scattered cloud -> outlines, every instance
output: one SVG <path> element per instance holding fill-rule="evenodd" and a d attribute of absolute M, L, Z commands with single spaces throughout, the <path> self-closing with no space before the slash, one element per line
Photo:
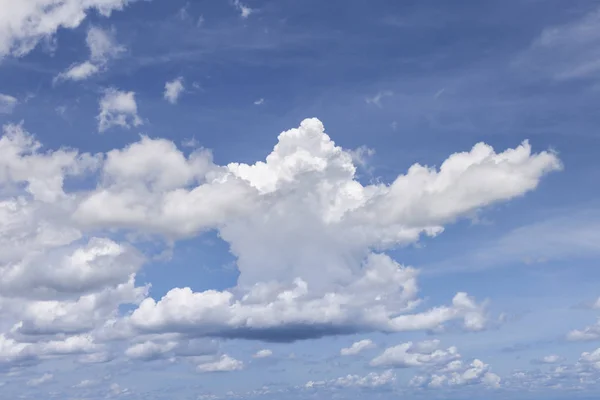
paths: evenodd
<path fill-rule="evenodd" d="M 100 112 L 97 118 L 99 122 L 98 128 L 99 132 L 104 132 L 113 127 L 129 128 L 132 126 L 138 126 L 143 123 L 137 112 L 137 104 L 135 98 L 135 93 L 131 91 L 130 92 L 120 91 L 113 88 L 108 88 L 104 93 L 100 101 Z"/>
<path fill-rule="evenodd" d="M 205 363 L 201 364 L 196 367 L 199 372 L 227 372 L 239 370 L 243 369 L 244 365 L 241 361 L 235 359 L 227 355 L 222 355 L 217 361 Z"/>
<path fill-rule="evenodd" d="M 258 351 L 252 356 L 255 358 L 266 358 L 271 357 L 273 353 L 271 350 L 267 349 L 263 349 Z"/>
<path fill-rule="evenodd" d="M 453 361 L 449 363 L 444 367 L 440 368 L 436 371 L 427 375 L 417 375 L 409 382 L 412 387 L 435 389 L 445 387 L 452 387 L 470 385 L 480 385 L 491 388 L 497 389 L 501 387 L 501 377 L 490 371 L 489 365 L 482 362 L 481 360 L 475 359 L 470 364 L 466 364 L 459 360 Z"/>
<path fill-rule="evenodd" d="M 18 101 L 15 97 L 8 95 L 0 93 L 0 114 L 11 114 L 18 103 Z"/>
<path fill-rule="evenodd" d="M 547 364 L 554 364 L 558 363 L 562 361 L 562 357 L 561 357 L 557 355 L 553 354 L 551 355 L 545 356 L 540 359 L 534 360 L 534 363 Z"/>
<path fill-rule="evenodd" d="M 98 27 L 93 26 L 88 29 L 86 41 L 90 54 L 90 59 L 84 62 L 72 65 L 68 69 L 57 76 L 54 81 L 69 80 L 79 81 L 84 80 L 106 69 L 108 62 L 112 59 L 117 57 L 126 50 L 116 42 L 114 30 L 108 31 Z"/>
<path fill-rule="evenodd" d="M 233 4 L 234 4 L 235 7 L 239 12 L 242 18 L 247 18 L 255 11 L 249 7 L 241 2 L 240 0 L 234 0 Z"/>
<path fill-rule="evenodd" d="M 170 81 L 165 84 L 164 97 L 168 102 L 172 104 L 176 104 L 180 96 L 185 90 L 183 83 L 183 77 L 179 77 L 171 81 Z"/>
<path fill-rule="evenodd" d="M 365 350 L 370 349 L 375 347 L 375 344 L 369 339 L 366 339 L 353 343 L 350 347 L 341 349 L 340 354 L 344 356 L 356 355 Z"/>
<path fill-rule="evenodd" d="M 446 364 L 461 357 L 456 347 L 451 347 L 445 350 L 439 348 L 440 343 L 437 339 L 429 341 L 417 343 L 409 342 L 386 349 L 383 353 L 372 360 L 370 365 L 376 367 L 383 366 L 400 368 L 417 367 Z"/>
<path fill-rule="evenodd" d="M 265 101 L 263 98 L 261 98 L 255 101 L 254 102 L 255 105 L 260 105 L 264 104 L 264 100 Z"/>
<path fill-rule="evenodd" d="M 396 380 L 396 376 L 392 370 L 388 370 L 381 373 L 372 372 L 364 376 L 356 375 L 349 375 L 326 381 L 309 381 L 304 386 L 305 389 L 313 389 L 325 387 L 338 388 L 376 388 L 384 386 L 388 386 L 394 384 Z"/>

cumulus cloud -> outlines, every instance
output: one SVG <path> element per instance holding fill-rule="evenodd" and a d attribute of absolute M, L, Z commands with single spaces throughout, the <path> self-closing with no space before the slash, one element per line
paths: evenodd
<path fill-rule="evenodd" d="M 224 355 L 214 361 L 198 363 L 197 356 L 217 353 L 207 338 L 238 338 L 285 342 L 336 334 L 430 330 L 453 324 L 472 331 L 486 329 L 486 306 L 461 291 L 444 304 L 426 308 L 419 295 L 418 270 L 398 263 L 385 250 L 417 242 L 422 235 L 435 236 L 443 233 L 444 226 L 480 208 L 533 191 L 544 175 L 561 167 L 557 156 L 549 152 L 532 153 L 529 143 L 498 153 L 485 144 L 476 144 L 470 151 L 453 154 L 437 169 L 416 164 L 389 183 L 362 184 L 355 178 L 356 168 L 352 153 L 335 145 L 318 119 L 307 119 L 299 127 L 280 133 L 277 143 L 264 162 L 216 165 L 209 150 L 199 148 L 186 155 L 171 141 L 142 136 L 136 143 L 101 154 L 90 154 L 71 149 L 47 150 L 20 125 L 7 125 L 0 140 L 0 336 L 0 362 L 2 368 L 39 362 L 49 357 L 73 356 L 81 363 L 102 363 L 114 359 L 119 348 L 126 348 L 125 356 L 133 360 L 186 359 L 203 372 L 242 369 L 243 362 Z M 136 246 L 147 237 L 161 236 L 170 242 L 195 236 L 214 229 L 234 253 L 239 274 L 237 285 L 225 290 L 194 291 L 189 288 L 172 288 L 160 299 L 149 298 L 149 285 L 138 282 L 146 257 L 124 238 L 137 237 Z M 109 89 L 101 103 L 100 128 L 139 124 L 134 94 Z M 449 349 L 441 350 L 426 342 L 410 346 L 394 361 L 381 361 L 378 365 L 400 366 L 402 356 L 427 366 L 453 354 Z M 76 191 L 67 182 L 74 177 L 96 183 Z M 347 379 L 359 386 L 377 382 L 377 375 Z M 467 381 L 472 367 L 465 367 L 460 376 Z M 114 346 L 114 342 L 126 340 L 126 345 Z"/>
<path fill-rule="evenodd" d="M 15 107 L 18 103 L 18 101 L 15 97 L 5 94 L 0 93 L 0 114 L 8 114 L 12 113 Z"/>
<path fill-rule="evenodd" d="M 142 120 L 137 113 L 137 104 L 135 98 L 135 93 L 131 91 L 130 92 L 120 91 L 114 88 L 110 88 L 105 91 L 103 96 L 100 101 L 100 112 L 97 118 L 99 122 L 98 128 L 99 132 L 103 132 L 113 127 L 129 128 L 132 126 L 138 126 L 142 124 Z"/>
<path fill-rule="evenodd" d="M 243 369 L 244 365 L 241 361 L 235 359 L 225 354 L 223 355 L 217 360 L 213 362 L 204 363 L 197 366 L 197 370 L 200 372 L 227 372 L 239 370 Z"/>
<path fill-rule="evenodd" d="M 591 325 L 579 330 L 579 329 L 574 330 L 570 331 L 567 335 L 567 339 L 571 341 L 594 341 L 600 339 L 600 319 L 593 325 Z"/>
<path fill-rule="evenodd" d="M 62 80 L 73 80 L 75 81 L 84 80 L 104 70 L 111 59 L 115 58 L 125 51 L 125 48 L 116 42 L 114 31 L 108 31 L 98 27 L 93 26 L 88 31 L 86 41 L 90 54 L 90 59 L 84 62 L 71 65 L 66 71 L 61 73 L 55 78 L 55 82 Z"/>
<path fill-rule="evenodd" d="M 179 77 L 171 81 L 170 81 L 165 84 L 164 97 L 166 100 L 172 104 L 176 104 L 180 96 L 185 90 L 183 83 L 183 77 Z"/>
<path fill-rule="evenodd" d="M 78 27 L 86 17 L 88 13 L 95 10 L 101 15 L 107 17 L 114 11 L 121 10 L 127 5 L 136 0 L 71 0 L 67 1 L 43 0 L 28 0 L 15 2 L 11 0 L 0 0 L 0 7 L 3 11 L 0 17 L 0 58 L 9 55 L 22 56 L 30 52 L 42 39 L 50 38 L 61 28 L 68 28 L 72 29 Z"/>
<path fill-rule="evenodd" d="M 456 347 L 451 347 L 447 349 L 438 349 L 440 342 L 436 340 L 417 343 L 409 342 L 386 349 L 382 354 L 372 360 L 370 366 L 390 366 L 398 368 L 419 367 L 435 365 L 446 364 L 461 357 Z"/>
<path fill-rule="evenodd" d="M 353 343 L 350 347 L 346 348 L 342 348 L 339 353 L 343 356 L 355 355 L 365 350 L 375 347 L 375 345 L 370 339 L 366 339 Z"/>
<path fill-rule="evenodd" d="M 470 385 L 481 385 L 487 387 L 496 389 L 501 386 L 501 378 L 497 375 L 489 370 L 489 366 L 480 360 L 476 359 L 466 366 L 461 360 L 450 363 L 445 367 L 429 375 L 419 375 L 413 378 L 410 382 L 411 386 L 423 388 L 435 388 Z"/>
<path fill-rule="evenodd" d="M 210 153 L 202 149 L 186 157 L 170 142 L 145 138 L 125 150 L 110 152 L 104 167 L 101 185 L 83 198 L 74 215 L 80 223 L 90 227 L 118 228 L 161 234 L 171 238 L 189 237 L 209 229 L 217 229 L 236 257 L 240 275 L 237 287 L 222 291 L 194 292 L 188 288 L 174 288 L 160 300 L 146 299 L 127 321 L 133 329 L 147 333 L 184 332 L 198 336 L 241 337 L 275 341 L 286 341 L 332 334 L 378 330 L 386 332 L 434 329 L 449 322 L 460 321 L 465 329 L 482 330 L 486 322 L 485 308 L 464 293 L 458 293 L 449 305 L 412 313 L 419 305 L 416 269 L 400 265 L 381 251 L 389 247 L 416 242 L 422 234 L 434 236 L 443 232 L 443 225 L 484 206 L 521 195 L 535 188 L 544 174 L 562 167 L 556 156 L 548 151 L 532 155 L 529 143 L 498 154 L 488 145 L 478 144 L 469 152 L 453 154 L 438 170 L 416 164 L 389 185 L 382 184 L 362 185 L 356 180 L 352 154 L 336 146 L 317 119 L 302 121 L 301 127 L 281 133 L 277 146 L 265 161 L 251 165 L 234 163 L 224 166 L 214 165 Z"/>

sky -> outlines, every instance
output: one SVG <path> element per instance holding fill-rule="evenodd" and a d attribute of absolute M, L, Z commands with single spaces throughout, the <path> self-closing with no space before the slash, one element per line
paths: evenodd
<path fill-rule="evenodd" d="M 551 0 L 371 0 L 0 0 L 0 399 L 148 399 L 152 400 L 289 399 L 509 399 L 536 400 L 597 399 L 600 392 L 600 211 L 600 132 L 600 2 Z"/>

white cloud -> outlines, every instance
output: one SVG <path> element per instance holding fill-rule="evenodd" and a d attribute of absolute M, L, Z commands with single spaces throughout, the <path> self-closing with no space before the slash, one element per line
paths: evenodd
<path fill-rule="evenodd" d="M 66 71 L 58 76 L 57 79 L 73 80 L 75 81 L 84 80 L 99 72 L 100 68 L 96 65 L 88 61 L 87 61 L 80 64 L 76 64 L 72 66 Z"/>
<path fill-rule="evenodd" d="M 465 293 L 458 293 L 445 304 L 425 308 L 419 295 L 418 270 L 400 264 L 385 253 L 387 249 L 416 242 L 423 234 L 435 236 L 448 224 L 482 207 L 519 196 L 533 190 L 545 174 L 561 167 L 556 155 L 546 152 L 532 154 L 528 143 L 500 153 L 481 143 L 468 152 L 453 154 L 437 169 L 415 165 L 388 184 L 362 184 L 355 178 L 356 168 L 351 152 L 335 145 L 317 119 L 304 120 L 299 128 L 281 133 L 274 148 L 265 161 L 252 164 L 232 163 L 224 166 L 214 164 L 211 153 L 201 148 L 185 155 L 169 140 L 142 137 L 131 145 L 95 156 L 72 149 L 47 150 L 19 125 L 6 125 L 0 140 L 0 362 L 5 367 L 41 362 L 49 357 L 75 357 L 79 363 L 102 363 L 117 358 L 114 341 L 121 341 L 127 357 L 138 360 L 186 358 L 204 371 L 240 369 L 244 363 L 227 356 L 202 364 L 194 356 L 216 353 L 216 348 L 202 345 L 204 338 L 242 338 L 278 342 L 369 331 L 393 332 L 435 329 L 452 323 L 470 331 L 486 328 L 485 303 L 479 304 Z M 214 230 L 229 244 L 240 273 L 237 284 L 228 290 L 195 292 L 188 288 L 173 288 L 161 299 L 148 298 L 149 286 L 137 283 L 145 258 L 122 238 L 136 237 L 137 244 L 153 233 L 171 240 L 193 237 L 207 230 Z M 102 101 L 106 129 L 115 119 L 128 126 L 138 117 L 134 94 L 111 90 Z M 405 352 L 423 364 L 426 357 L 435 358 L 431 343 L 420 343 Z M 73 190 L 66 182 L 74 177 L 91 181 L 90 189 Z M 378 374 L 346 380 L 361 385 L 376 385 Z M 130 314 L 120 311 L 125 304 L 133 309 Z"/>
<path fill-rule="evenodd" d="M 364 339 L 366 340 L 361 340 L 352 344 L 350 347 L 341 349 L 340 354 L 343 356 L 356 355 L 365 350 L 375 347 L 375 344 L 369 339 Z"/>
<path fill-rule="evenodd" d="M 411 380 L 411 385 L 417 387 L 426 387 L 434 389 L 436 388 L 457 386 L 474 385 L 481 385 L 485 387 L 496 389 L 501 387 L 501 377 L 491 371 L 488 365 L 477 359 L 474 359 L 471 364 L 467 365 L 459 361 L 455 361 L 449 364 L 445 368 L 441 368 L 434 372 L 428 375 L 418 375 Z"/>
<path fill-rule="evenodd" d="M 386 349 L 382 354 L 372 360 L 370 366 L 382 366 L 402 368 L 415 367 L 420 367 L 434 365 L 446 364 L 461 357 L 456 347 L 451 347 L 445 350 L 438 348 L 439 342 L 438 340 L 417 343 L 409 342 Z"/>
<path fill-rule="evenodd" d="M 595 324 L 587 327 L 581 330 L 573 330 L 567 334 L 567 339 L 571 341 L 594 341 L 600 339 L 600 318 Z"/>
<path fill-rule="evenodd" d="M 267 349 L 263 349 L 258 351 L 252 356 L 255 358 L 266 358 L 271 357 L 273 353 L 271 350 Z"/>
<path fill-rule="evenodd" d="M 55 82 L 62 80 L 72 80 L 77 81 L 84 80 L 106 69 L 107 63 L 112 59 L 118 57 L 121 53 L 125 51 L 125 48 L 116 42 L 114 31 L 107 31 L 93 26 L 88 31 L 86 40 L 87 46 L 90 52 L 90 59 L 84 62 L 72 65 L 66 71 L 61 73 L 55 78 Z"/>
<path fill-rule="evenodd" d="M 129 128 L 132 126 L 138 126 L 143 123 L 137 113 L 137 105 L 134 92 L 130 92 L 120 91 L 114 88 L 110 88 L 105 91 L 103 96 L 100 101 L 100 112 L 97 118 L 99 122 L 98 128 L 101 133 L 113 127 L 118 126 L 125 128 Z"/>
<path fill-rule="evenodd" d="M 27 385 L 32 386 L 38 386 L 51 381 L 54 377 L 53 374 L 52 374 L 47 373 L 42 376 L 41 377 L 32 379 L 27 382 Z"/>
<path fill-rule="evenodd" d="M 540 361 L 541 363 L 548 364 L 553 364 L 557 363 L 563 359 L 560 356 L 556 355 L 553 354 L 553 355 L 544 356 Z"/>
<path fill-rule="evenodd" d="M 178 77 L 172 81 L 166 83 L 165 85 L 164 98 L 172 104 L 176 104 L 181 94 L 184 90 L 183 79 L 182 77 Z"/>
<path fill-rule="evenodd" d="M 354 179 L 355 169 L 351 153 L 336 146 L 324 132 L 320 120 L 304 120 L 300 128 L 281 133 L 277 146 L 265 161 L 250 165 L 233 163 L 223 167 L 214 165 L 209 152 L 198 152 L 187 158 L 172 145 L 160 140 L 145 139 L 119 154 L 119 168 L 111 167 L 110 155 L 103 172 L 104 180 L 97 190 L 84 197 L 74 216 L 79 222 L 90 227 L 118 227 L 163 234 L 172 238 L 193 236 L 206 229 L 218 229 L 221 237 L 230 244 L 240 271 L 238 287 L 227 291 L 195 293 L 185 288 L 174 288 L 161 301 L 145 300 L 129 321 L 138 330 L 163 333 L 174 326 L 201 335 L 245 336 L 251 334 L 274 340 L 294 340 L 287 328 L 296 325 L 311 326 L 310 335 L 328 334 L 318 329 L 349 332 L 365 329 L 391 332 L 407 330 L 432 329 L 454 320 L 462 321 L 465 328 L 478 331 L 485 326 L 485 310 L 465 294 L 458 294 L 449 305 L 414 314 L 407 313 L 418 305 L 416 271 L 398 264 L 384 254 L 376 254 L 371 251 L 417 241 L 422 233 L 433 236 L 443 232 L 443 225 L 484 206 L 521 195 L 535 188 L 543 175 L 561 167 L 556 155 L 546 152 L 532 154 L 528 143 L 502 153 L 496 153 L 488 145 L 478 144 L 469 152 L 453 154 L 438 170 L 416 165 L 389 185 L 377 184 L 363 186 Z M 178 306 L 188 304 L 189 316 Z"/>
<path fill-rule="evenodd" d="M 18 101 L 15 97 L 8 95 L 0 93 L 0 114 L 8 114 L 12 113 L 15 107 L 18 103 Z"/>
<path fill-rule="evenodd" d="M 243 369 L 244 365 L 241 361 L 235 359 L 225 354 L 221 356 L 218 360 L 198 365 L 196 369 L 200 372 L 227 372 L 239 370 Z"/>
<path fill-rule="evenodd" d="M 265 102 L 264 98 L 261 98 L 259 99 L 255 101 L 254 100 L 254 105 L 260 105 L 264 104 L 264 100 Z"/>
<path fill-rule="evenodd" d="M 255 11 L 249 7 L 241 2 L 240 0 L 234 0 L 233 4 L 237 9 L 239 11 L 242 18 L 247 18 Z"/>
<path fill-rule="evenodd" d="M 0 15 L 0 58 L 7 55 L 22 56 L 30 52 L 43 39 L 52 37 L 59 28 L 77 28 L 86 17 L 88 13 L 94 10 L 98 11 L 100 15 L 107 17 L 114 11 L 123 9 L 127 5 L 136 0 L 71 0 L 58 2 L 54 0 L 25 0 L 16 2 L 12 0 L 0 0 L 0 7 L 3 11 Z"/>

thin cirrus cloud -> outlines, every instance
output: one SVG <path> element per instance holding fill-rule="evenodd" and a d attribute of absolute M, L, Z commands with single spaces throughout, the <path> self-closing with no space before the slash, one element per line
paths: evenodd
<path fill-rule="evenodd" d="M 523 71 L 533 73 L 539 76 L 559 81 L 567 81 L 577 79 L 600 79 L 600 62 L 597 57 L 600 47 L 600 31 L 596 28 L 600 22 L 600 9 L 595 9 L 575 21 L 546 28 L 534 39 L 529 48 L 517 56 L 513 62 L 513 66 Z"/>

